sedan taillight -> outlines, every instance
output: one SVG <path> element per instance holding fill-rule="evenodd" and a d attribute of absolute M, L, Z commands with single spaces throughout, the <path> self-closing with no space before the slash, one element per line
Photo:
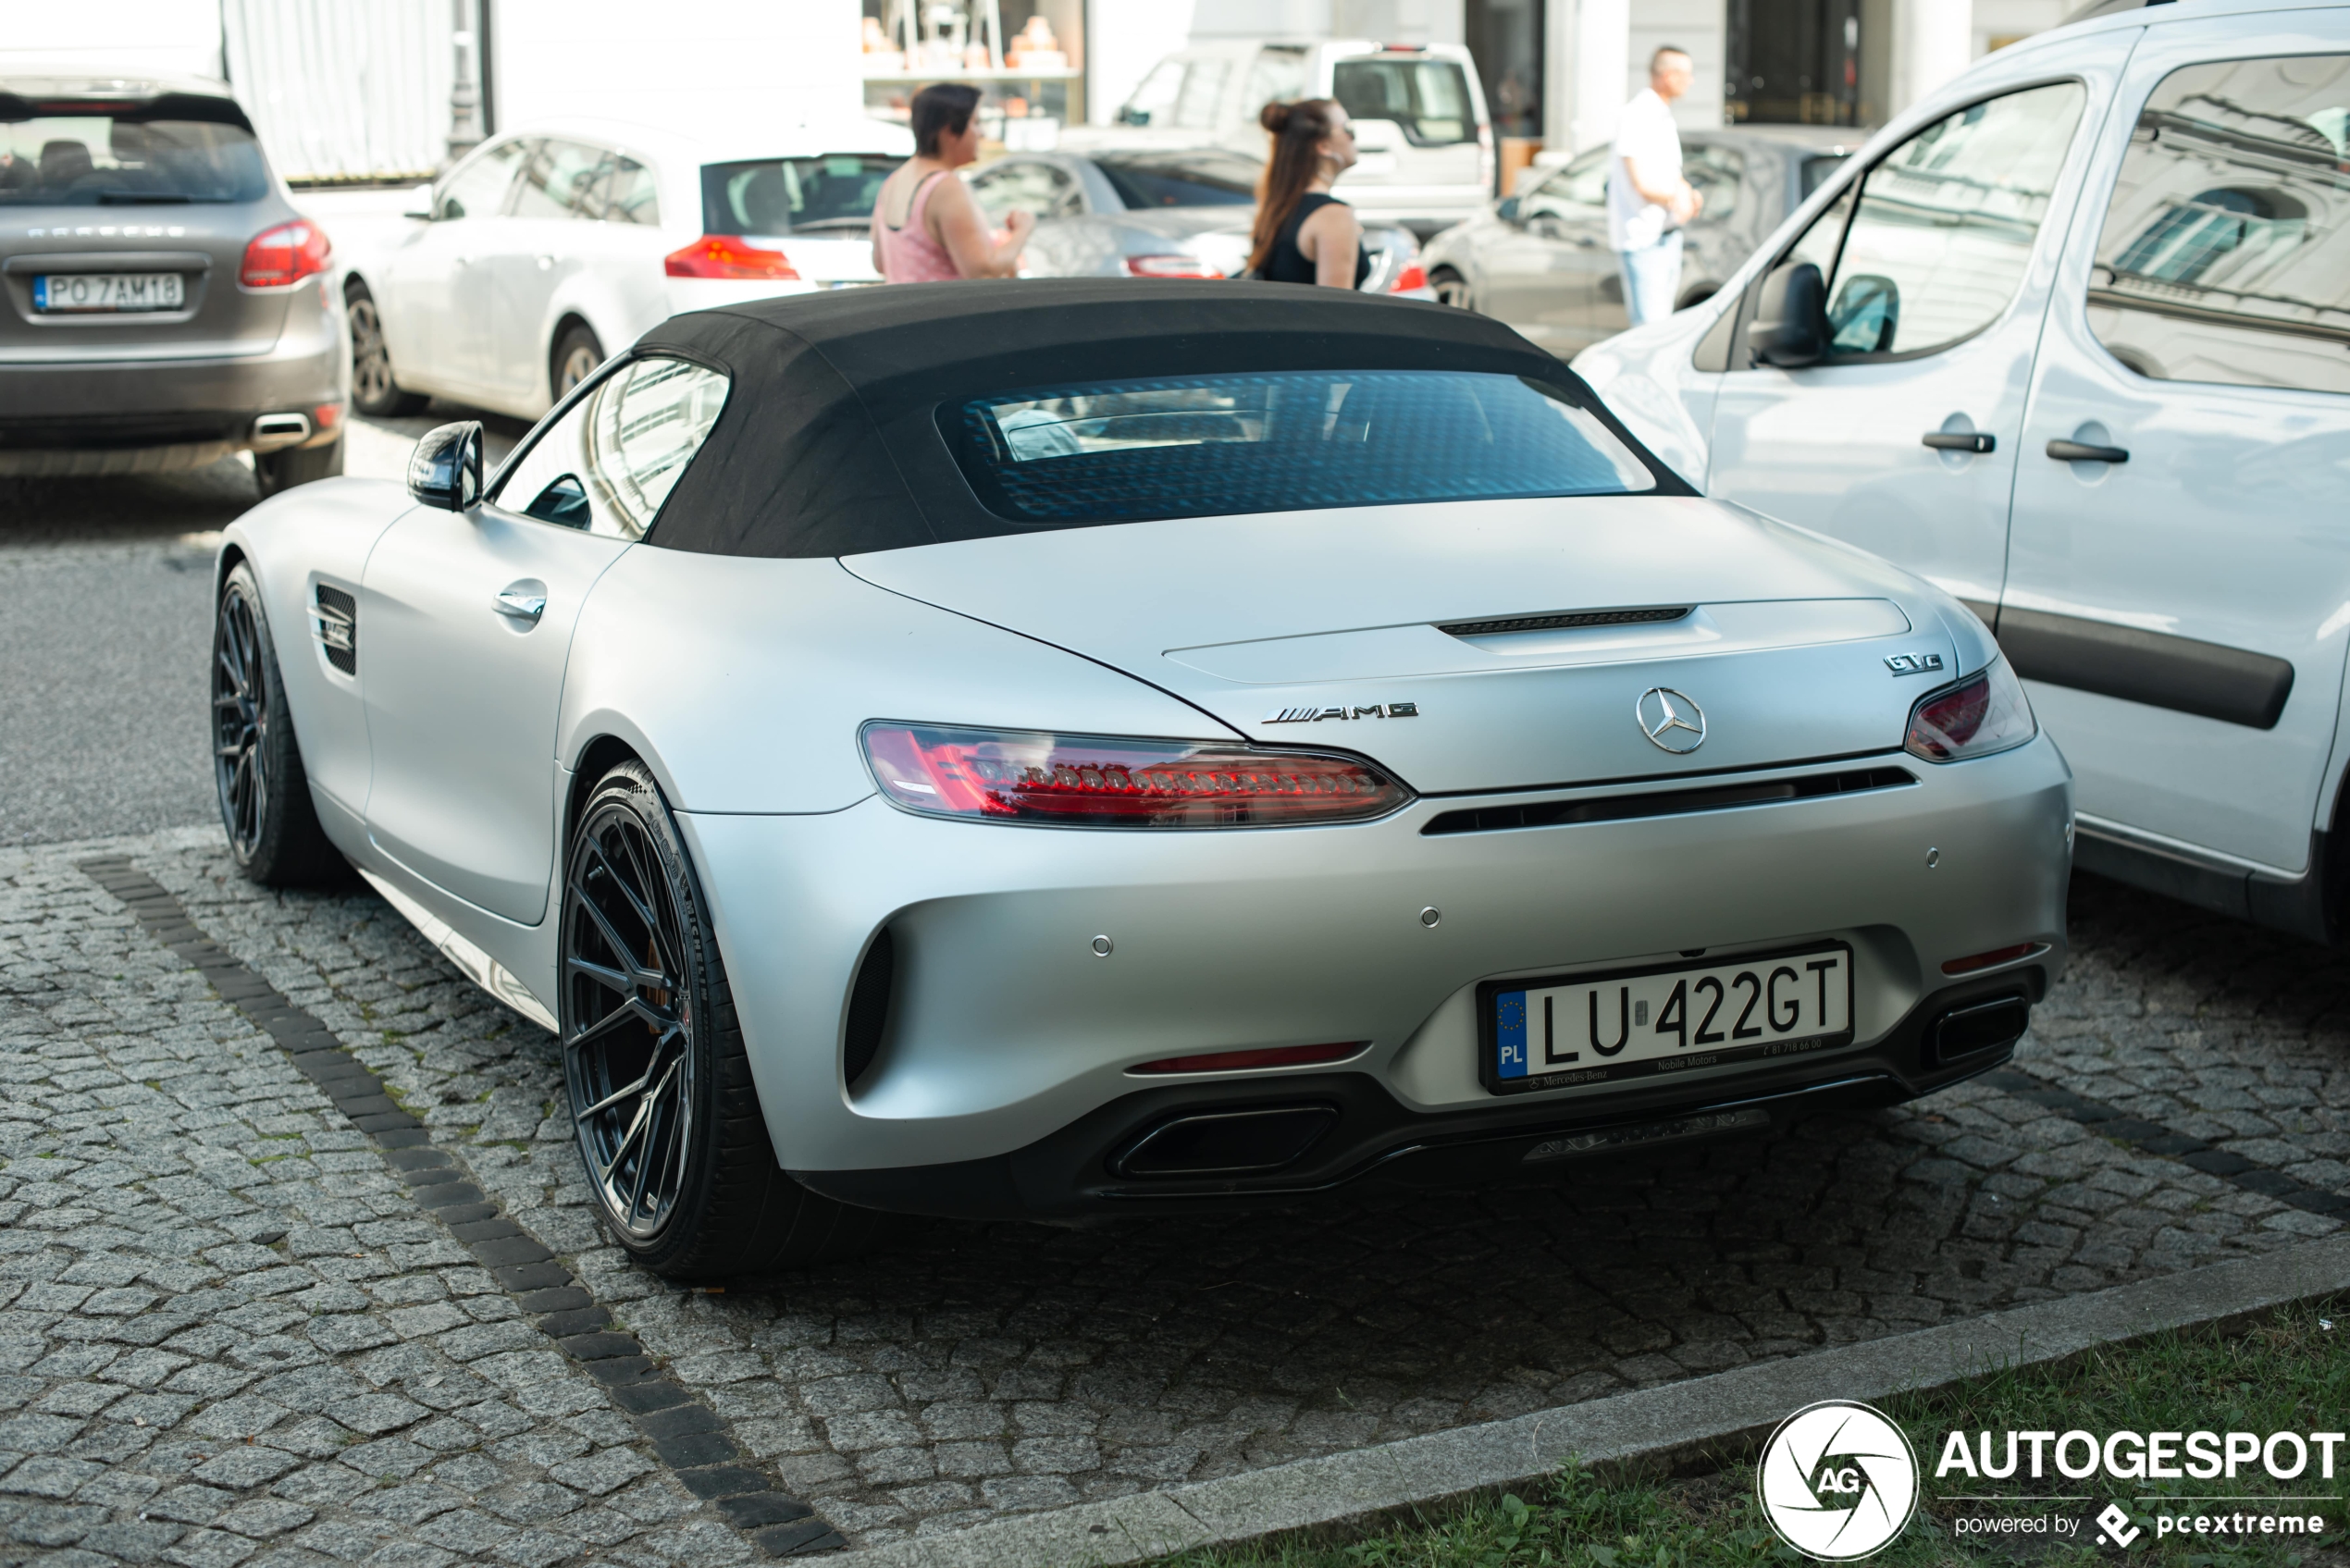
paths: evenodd
<path fill-rule="evenodd" d="M 740 236 L 706 235 L 665 257 L 665 272 L 668 277 L 746 280 L 798 280 L 800 276 L 782 252 L 752 246 Z"/>
<path fill-rule="evenodd" d="M 1923 759 L 1938 763 L 1994 754 L 2026 743 L 2036 734 L 2036 723 L 2020 683 L 2002 657 L 1976 675 L 1921 699 L 1912 709 L 1904 749 Z"/>
<path fill-rule="evenodd" d="M 274 227 L 254 237 L 246 246 L 240 271 L 240 282 L 248 287 L 278 287 L 294 284 L 328 269 L 332 249 L 325 231 L 306 220 L 294 220 Z"/>
<path fill-rule="evenodd" d="M 874 777 L 892 804 L 916 813 L 997 822 L 1105 828 L 1178 829 L 1294 825 L 1368 820 L 1393 811 L 1413 798 L 1409 790 L 1361 759 L 1337 755 L 1212 743 L 955 728 L 875 721 L 865 725 L 860 737 Z"/>
<path fill-rule="evenodd" d="M 1225 275 L 1211 263 L 1199 256 L 1184 254 L 1127 255 L 1124 265 L 1131 276 L 1161 278 L 1220 278 Z"/>

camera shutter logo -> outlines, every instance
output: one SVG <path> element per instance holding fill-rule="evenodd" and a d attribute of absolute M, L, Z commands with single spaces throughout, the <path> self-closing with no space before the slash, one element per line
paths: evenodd
<path fill-rule="evenodd" d="M 1757 1474 L 1758 1499 L 1774 1531 L 1792 1549 L 1817 1561 L 1846 1562 L 1867 1557 L 1891 1542 L 1907 1524 L 1918 1500 L 1920 1465 L 1906 1436 L 1898 1426 L 1874 1408 L 1852 1401 L 1826 1401 L 1805 1407 L 1785 1420 L 1768 1440 Z"/>

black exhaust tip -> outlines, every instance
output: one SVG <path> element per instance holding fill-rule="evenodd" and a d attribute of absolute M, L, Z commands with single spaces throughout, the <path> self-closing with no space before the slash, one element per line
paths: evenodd
<path fill-rule="evenodd" d="M 1140 1179 L 1203 1178 L 1271 1172 L 1293 1163 L 1309 1151 L 1339 1120 L 1338 1109 L 1329 1104 L 1241 1109 L 1187 1115 L 1159 1124 L 1109 1161 L 1113 1175 Z"/>
<path fill-rule="evenodd" d="M 1936 1067 L 1946 1066 L 2011 1046 L 2022 1036 L 2029 1025 L 2029 1004 L 2022 994 L 2009 994 L 1970 1004 L 1943 1014 L 1932 1026 L 1927 1036 Z"/>

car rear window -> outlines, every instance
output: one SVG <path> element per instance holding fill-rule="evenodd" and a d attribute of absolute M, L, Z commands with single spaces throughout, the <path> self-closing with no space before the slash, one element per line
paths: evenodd
<path fill-rule="evenodd" d="M 120 113 L 99 105 L 76 104 L 47 113 L 38 105 L 28 117 L 0 119 L 0 206 L 93 206 L 252 202 L 267 193 L 270 182 L 262 152 L 252 132 L 240 126 L 208 119 L 145 117 L 127 105 Z"/>
<path fill-rule="evenodd" d="M 1353 119 L 1382 119 L 1396 122 L 1411 143 L 1417 146 L 1452 145 L 1475 140 L 1478 131 L 1465 71 L 1453 61 L 1404 56 L 1385 56 L 1341 61 L 1334 66 L 1333 94 Z"/>
<path fill-rule="evenodd" d="M 703 166 L 704 232 L 714 234 L 770 236 L 798 232 L 860 231 L 867 228 L 881 185 L 903 159 L 878 154 L 843 154 L 810 157 L 751 160 Z"/>
<path fill-rule="evenodd" d="M 1260 165 L 1238 154 L 1202 151 L 1178 154 L 1115 154 L 1096 155 L 1096 164 L 1127 209 L 1254 204 Z"/>
<path fill-rule="evenodd" d="M 941 427 L 981 502 L 999 516 L 1030 523 L 1101 523 L 1417 502 L 1640 492 L 1656 488 L 1657 479 L 1631 449 L 1560 387 L 1503 374 L 1435 371 L 1299 371 L 1119 381 L 1012 391 L 941 408 Z"/>

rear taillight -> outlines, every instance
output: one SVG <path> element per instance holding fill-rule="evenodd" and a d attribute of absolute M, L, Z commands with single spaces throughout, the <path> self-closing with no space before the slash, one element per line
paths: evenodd
<path fill-rule="evenodd" d="M 1218 278 L 1225 275 L 1212 264 L 1198 256 L 1181 254 L 1157 254 L 1154 255 L 1130 255 L 1125 258 L 1125 268 L 1131 276 L 1161 278 Z"/>
<path fill-rule="evenodd" d="M 1389 292 L 1397 293 L 1427 289 L 1428 283 L 1425 268 L 1416 262 L 1406 266 L 1389 288 Z"/>
<path fill-rule="evenodd" d="M 784 253 L 753 246 L 738 236 L 706 235 L 665 257 L 665 272 L 668 277 L 746 280 L 798 280 L 800 277 Z"/>
<path fill-rule="evenodd" d="M 1998 659 L 1978 674 L 1920 700 L 1911 710 L 1904 749 L 1927 761 L 1945 762 L 1988 755 L 2025 744 L 2036 734 L 2036 723 L 2020 683 L 2003 659 Z"/>
<path fill-rule="evenodd" d="M 1000 822 L 1105 828 L 1181 829 L 1292 825 L 1361 821 L 1389 814 L 1412 799 L 1411 792 L 1364 761 L 1344 756 L 1199 742 L 1010 732 L 872 722 L 861 734 L 868 762 L 885 796 L 903 809 L 922 814 Z"/>
<path fill-rule="evenodd" d="M 247 244 L 241 265 L 240 282 L 248 287 L 280 287 L 296 283 L 328 269 L 332 249 L 325 231 L 306 220 L 294 220 L 261 232 Z"/>

